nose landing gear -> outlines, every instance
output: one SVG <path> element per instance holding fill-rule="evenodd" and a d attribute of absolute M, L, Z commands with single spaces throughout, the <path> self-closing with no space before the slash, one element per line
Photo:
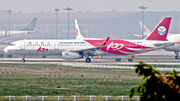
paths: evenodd
<path fill-rule="evenodd" d="M 23 64 L 25 61 L 25 55 L 23 55 L 23 59 L 21 61 Z"/>

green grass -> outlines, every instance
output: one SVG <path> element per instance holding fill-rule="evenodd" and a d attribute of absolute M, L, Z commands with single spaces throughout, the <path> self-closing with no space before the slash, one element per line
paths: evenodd
<path fill-rule="evenodd" d="M 138 75 L 134 73 L 134 70 L 110 69 L 92 68 L 69 67 L 54 65 L 48 65 L 28 64 L 0 64 L 1 73 L 0 76 L 0 96 L 7 96 L 11 95 L 18 96 L 26 95 L 37 96 L 43 95 L 50 96 L 60 95 L 64 96 L 73 95 L 126 95 L 131 88 L 136 86 L 141 80 L 141 78 L 137 76 Z M 84 75 L 84 79 L 83 81 L 79 80 L 81 79 L 81 73 L 85 74 Z M 13 69 L 15 68 L 17 70 L 9 70 L 10 68 Z M 11 72 L 12 73 L 7 73 L 7 72 Z M 57 73 L 55 75 L 54 72 L 55 72 Z M 104 75 L 106 76 L 104 79 Z M 106 81 L 103 80 L 106 79 Z M 118 80 L 121 79 L 121 81 Z M 106 86 L 103 85 L 106 84 Z M 7 69 L 6 71 L 4 70 Z M 58 73 L 61 72 L 60 74 Z M 111 77 L 108 76 L 110 75 Z M 115 76 L 117 77 L 112 77 Z M 56 81 L 53 80 L 55 79 Z M 101 86 L 98 85 L 100 84 Z M 109 85 L 112 84 L 111 86 Z M 53 77 L 52 76 L 53 73 Z"/>

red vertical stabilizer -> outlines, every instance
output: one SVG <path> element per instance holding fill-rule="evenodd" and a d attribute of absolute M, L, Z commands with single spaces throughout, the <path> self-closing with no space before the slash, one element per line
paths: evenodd
<path fill-rule="evenodd" d="M 165 17 L 159 24 L 151 33 L 146 39 L 147 40 L 153 40 L 162 41 L 166 41 L 166 39 L 168 32 L 171 20 L 171 17 Z"/>

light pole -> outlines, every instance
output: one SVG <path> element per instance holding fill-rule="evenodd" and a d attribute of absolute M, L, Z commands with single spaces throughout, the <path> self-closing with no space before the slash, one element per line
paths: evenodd
<path fill-rule="evenodd" d="M 7 11 L 9 14 L 9 37 L 8 42 L 9 44 L 10 36 L 10 15 L 12 11 L 11 10 L 7 10 Z"/>
<path fill-rule="evenodd" d="M 67 10 L 68 12 L 68 40 L 69 38 L 69 11 L 72 10 L 73 10 L 73 8 L 67 7 L 68 8 L 64 8 L 63 10 Z"/>
<path fill-rule="evenodd" d="M 144 39 L 144 15 L 143 10 L 147 9 L 149 7 L 141 6 L 138 8 L 142 9 L 142 39 Z"/>
<path fill-rule="evenodd" d="M 56 13 L 56 39 L 58 39 L 58 11 L 61 10 L 57 8 L 55 9 L 54 9 Z"/>

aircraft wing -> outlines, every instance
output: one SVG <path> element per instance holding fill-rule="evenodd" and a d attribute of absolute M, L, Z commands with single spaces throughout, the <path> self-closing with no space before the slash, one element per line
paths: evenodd
<path fill-rule="evenodd" d="M 107 43 L 110 38 L 109 36 L 100 46 L 96 47 L 83 49 L 75 50 L 69 50 L 72 52 L 80 52 L 91 53 L 93 51 L 99 50 L 100 48 L 106 46 Z"/>
<path fill-rule="evenodd" d="M 160 48 L 171 46 L 175 44 L 172 42 L 168 42 L 166 43 L 157 43 L 153 45 Z"/>

